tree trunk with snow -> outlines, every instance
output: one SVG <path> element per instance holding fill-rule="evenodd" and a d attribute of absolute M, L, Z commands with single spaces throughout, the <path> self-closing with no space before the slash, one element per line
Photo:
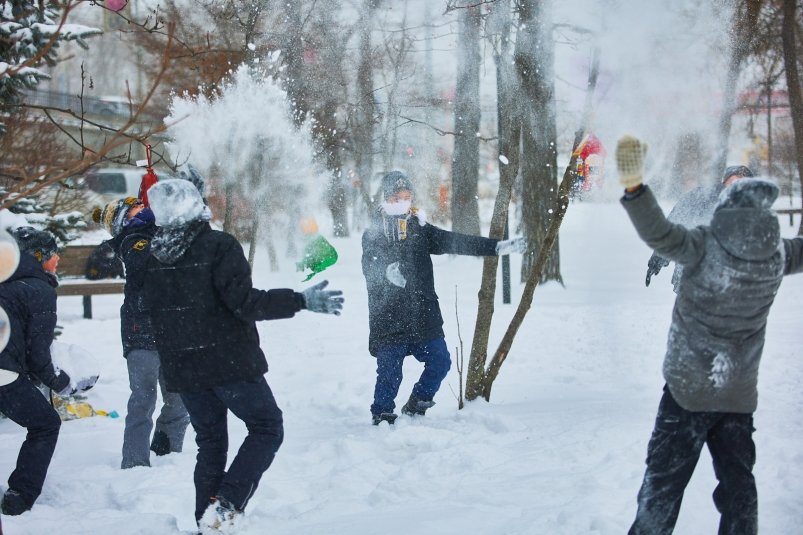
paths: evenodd
<path fill-rule="evenodd" d="M 296 124 L 300 124 L 308 110 L 304 86 L 302 29 L 301 0 L 284 0 L 286 30 L 282 44 L 282 52 L 286 69 L 286 89 L 291 102 L 292 110 Z"/>
<path fill-rule="evenodd" d="M 474 235 L 480 235 L 478 199 L 479 155 L 479 132 L 481 115 L 479 97 L 480 71 L 481 58 L 480 51 L 480 42 L 481 14 L 480 7 L 474 6 L 460 9 L 459 22 L 457 80 L 454 104 L 455 108 L 455 132 L 452 168 L 452 229 L 457 232 Z M 473 4 L 472 0 L 464 0 L 467 5 Z"/>
<path fill-rule="evenodd" d="M 794 142 L 799 179 L 803 188 L 803 96 L 801 92 L 801 81 L 799 76 L 796 40 L 797 14 L 797 0 L 784 0 L 783 9 L 783 15 L 782 36 L 784 61 L 794 136 Z M 798 230 L 798 235 L 803 235 L 803 217 Z"/>
<path fill-rule="evenodd" d="M 554 45 L 552 35 L 551 1 L 521 0 L 519 6 L 520 19 L 522 27 L 516 40 L 515 63 L 529 108 L 525 112 L 522 123 L 521 201 L 523 234 L 532 248 L 523 258 L 521 277 L 522 283 L 528 279 L 538 250 L 544 241 L 554 215 L 554 209 L 557 198 L 557 136 L 554 82 Z M 542 274 L 541 282 L 552 280 L 562 282 L 560 271 L 559 248 L 556 236 L 556 243 Z"/>
<path fill-rule="evenodd" d="M 374 144 L 377 116 L 374 81 L 374 61 L 371 34 L 372 34 L 373 16 L 376 8 L 377 0 L 365 0 L 363 8 L 363 17 L 359 43 L 359 56 L 356 81 L 355 107 L 353 133 L 353 153 L 359 186 L 361 201 L 369 212 L 372 207 L 370 186 L 373 175 L 373 161 L 375 150 Z"/>
<path fill-rule="evenodd" d="M 516 73 L 512 65 L 509 42 L 511 21 L 510 0 L 499 0 L 489 19 L 498 35 L 495 41 L 496 50 L 494 55 L 497 79 L 498 150 L 500 179 L 489 234 L 491 238 L 502 238 L 509 215 L 509 208 L 514 184 L 519 170 L 521 126 L 521 99 Z M 491 325 L 494 312 L 494 303 L 499 257 L 484 257 L 481 285 L 478 295 L 478 310 L 466 377 L 466 400 L 473 400 L 483 395 L 485 373 Z"/>

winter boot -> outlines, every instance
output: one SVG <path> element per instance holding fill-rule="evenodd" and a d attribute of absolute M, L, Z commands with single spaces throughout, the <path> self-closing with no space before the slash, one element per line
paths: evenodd
<path fill-rule="evenodd" d="M 150 447 L 150 450 L 154 452 L 158 456 L 163 456 L 171 453 L 170 442 L 167 434 L 162 431 L 155 431 Z"/>
<path fill-rule="evenodd" d="M 372 414 L 372 424 L 377 427 L 382 421 L 388 422 L 389 425 L 393 425 L 397 419 L 397 415 L 393 413 L 383 413 L 379 414 Z"/>
<path fill-rule="evenodd" d="M 237 520 L 243 515 L 243 511 L 237 510 L 229 501 L 222 497 L 218 496 L 214 500 L 209 506 L 198 523 L 201 535 L 218 535 L 222 534 L 226 535 L 235 533 Z"/>
<path fill-rule="evenodd" d="M 412 394 L 406 404 L 402 407 L 401 412 L 408 416 L 421 416 L 425 415 L 426 411 L 433 406 L 434 406 L 435 402 L 431 400 L 427 401 L 419 399 Z"/>
<path fill-rule="evenodd" d="M 2 498 L 2 504 L 0 507 L 2 514 L 9 516 L 17 516 L 31 509 L 32 505 L 25 498 L 21 493 L 13 489 L 7 489 Z"/>

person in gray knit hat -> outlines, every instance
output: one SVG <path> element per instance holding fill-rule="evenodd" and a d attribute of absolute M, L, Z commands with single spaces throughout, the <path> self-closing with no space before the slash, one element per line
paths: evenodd
<path fill-rule="evenodd" d="M 768 314 L 784 275 L 803 272 L 803 238 L 781 239 L 778 218 L 770 209 L 780 190 L 770 181 L 747 177 L 727 185 L 719 195 L 710 224 L 690 229 L 667 220 L 649 188 L 641 183 L 643 158 L 647 148 L 638 140 L 629 136 L 621 139 L 617 148 L 617 163 L 625 194 L 621 201 L 642 240 L 659 254 L 683 266 L 685 272 L 679 282 L 663 366 L 666 384 L 648 449 L 646 473 L 638 496 L 638 512 L 629 534 L 672 534 L 684 493 L 704 445 L 708 446 L 719 483 L 712 497 L 721 516 L 719 534 L 757 534 L 757 488 L 752 471 L 755 461 L 753 414 L 757 406 L 758 370 L 763 348 Z"/>

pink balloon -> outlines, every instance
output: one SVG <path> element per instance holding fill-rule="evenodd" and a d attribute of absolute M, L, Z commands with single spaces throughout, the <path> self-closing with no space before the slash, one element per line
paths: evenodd
<path fill-rule="evenodd" d="M 106 0 L 106 7 L 114 11 L 120 11 L 127 4 L 127 0 Z"/>

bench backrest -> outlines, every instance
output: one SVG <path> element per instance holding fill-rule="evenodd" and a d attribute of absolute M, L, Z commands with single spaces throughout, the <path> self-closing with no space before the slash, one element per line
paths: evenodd
<path fill-rule="evenodd" d="M 62 248 L 59 252 L 60 259 L 58 269 L 58 275 L 61 277 L 84 277 L 88 257 L 97 246 L 95 245 L 69 245 Z"/>

